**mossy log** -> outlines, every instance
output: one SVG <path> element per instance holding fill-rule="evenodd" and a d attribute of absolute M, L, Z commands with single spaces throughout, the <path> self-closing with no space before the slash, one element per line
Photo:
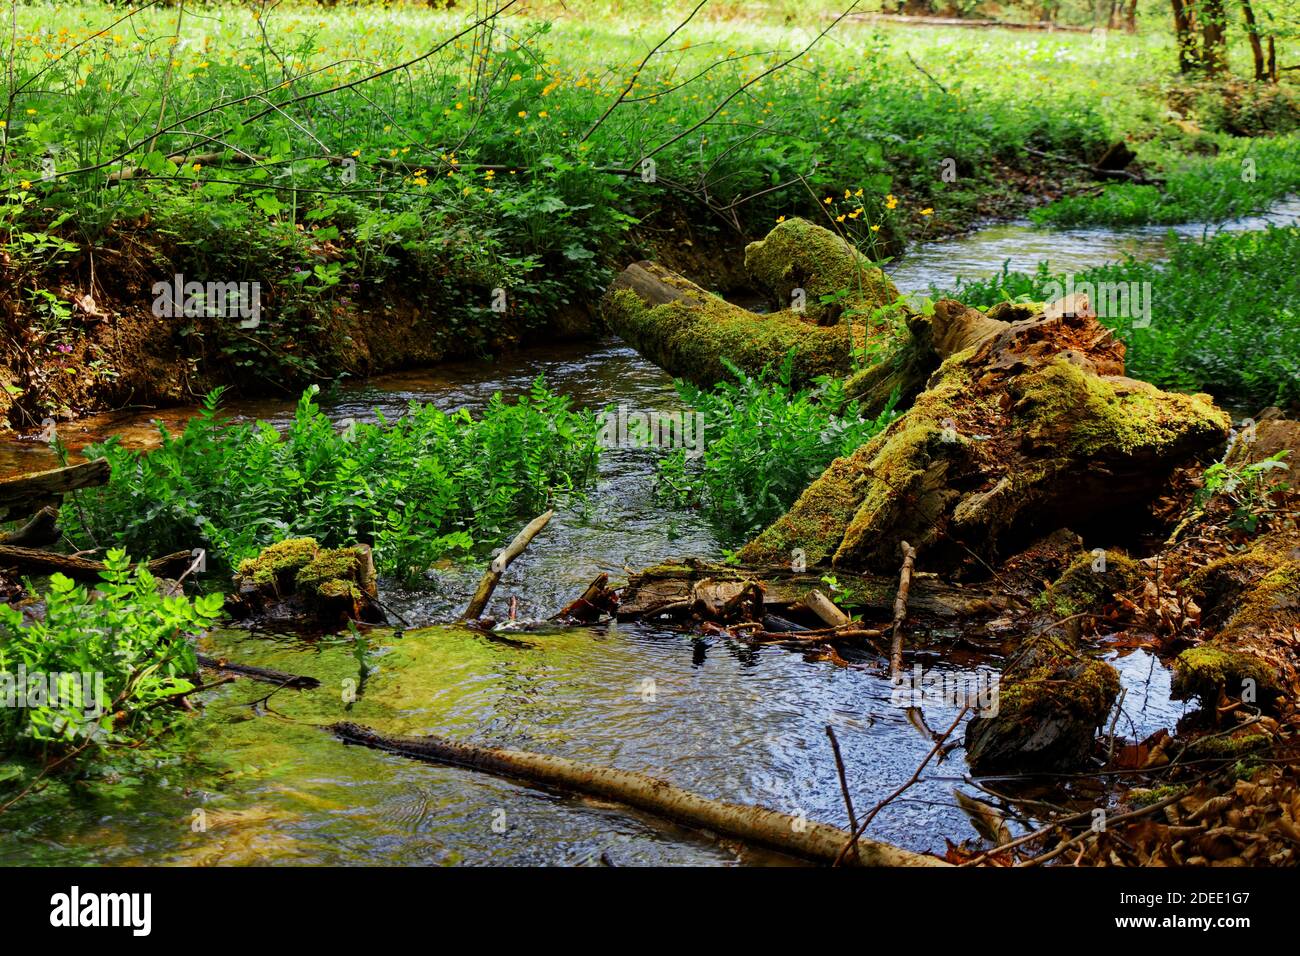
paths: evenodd
<path fill-rule="evenodd" d="M 853 366 L 853 351 L 864 348 L 870 336 L 895 334 L 891 324 L 871 319 L 877 308 L 897 301 L 898 292 L 883 274 L 849 244 L 827 230 L 798 219 L 781 223 L 764 239 L 747 246 L 745 264 L 756 285 L 767 295 L 775 311 L 760 314 L 728 302 L 681 276 L 649 261 L 634 263 L 618 276 L 602 301 L 601 313 L 610 329 L 663 369 L 705 388 L 730 378 L 724 359 L 751 376 L 779 363 L 793 350 L 793 381 L 803 387 L 820 375 L 846 375 Z"/>
<path fill-rule="evenodd" d="M 949 570 L 965 562 L 992 563 L 1062 525 L 1085 531 L 1089 522 L 1150 500 L 1175 467 L 1227 440 L 1231 420 L 1205 396 L 1167 393 L 1124 376 L 1124 346 L 1085 310 L 1072 314 L 1044 310 L 1032 318 L 962 323 L 969 335 L 952 346 L 979 339 L 947 357 L 907 412 L 852 455 L 835 460 L 784 515 L 738 553 L 743 563 L 785 563 L 793 551 L 801 550 L 809 564 L 887 573 L 896 568 L 901 541 L 918 545 L 925 570 Z"/>
<path fill-rule="evenodd" d="M 1092 751 L 1096 732 L 1111 711 L 1119 690 L 1119 675 L 1111 665 L 1081 653 L 1072 641 L 1042 634 L 1025 642 L 1003 671 L 998 688 L 996 711 L 974 716 L 967 725 L 965 741 L 968 762 L 975 773 L 1055 771 L 1078 768 Z"/>
<path fill-rule="evenodd" d="M 712 800 L 641 773 L 604 767 L 556 756 L 464 744 L 437 737 L 386 736 L 354 723 L 336 723 L 329 728 L 342 740 L 417 759 L 468 768 L 564 791 L 616 802 L 692 827 L 822 864 L 833 864 L 848 844 L 851 834 L 834 826 L 759 807 Z M 844 862 L 852 866 L 948 866 L 942 859 L 859 837 L 855 853 L 848 854 Z"/>

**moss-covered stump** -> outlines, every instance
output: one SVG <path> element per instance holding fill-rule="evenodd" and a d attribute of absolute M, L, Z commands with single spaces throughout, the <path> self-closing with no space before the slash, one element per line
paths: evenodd
<path fill-rule="evenodd" d="M 746 246 L 744 262 L 746 271 L 776 310 L 790 309 L 798 297 L 804 304 L 803 314 L 806 320 L 823 326 L 836 324 L 846 312 L 853 314 L 858 322 L 864 321 L 877 309 L 895 302 L 899 297 L 898 291 L 882 271 L 844 239 L 829 230 L 799 218 L 792 218 L 778 224 L 766 237 Z"/>
<path fill-rule="evenodd" d="M 967 725 L 965 740 L 968 762 L 975 773 L 1061 771 L 1079 767 L 1092 751 L 1097 729 L 1104 724 L 1119 692 L 1119 675 L 1109 664 L 1080 654 L 1071 642 L 1050 636 L 1041 636 L 1028 640 L 1003 671 L 998 690 L 996 714 L 974 716 Z"/>
<path fill-rule="evenodd" d="M 269 546 L 256 557 L 241 562 L 233 579 L 235 594 L 227 605 L 235 617 L 313 629 L 334 630 L 350 621 L 382 623 L 384 616 L 377 603 L 377 586 L 374 567 L 369 546 L 361 545 L 335 549 L 321 549 L 312 537 L 285 540 Z"/>
<path fill-rule="evenodd" d="M 1295 706 L 1300 690 L 1300 557 L 1294 552 L 1258 546 L 1245 554 L 1216 562 L 1194 576 L 1203 599 L 1208 599 L 1212 589 L 1220 589 L 1219 606 L 1228 603 L 1234 608 L 1219 633 L 1206 643 L 1182 652 L 1174 662 L 1173 698 L 1196 699 L 1209 708 L 1225 699 L 1237 699 L 1269 709 Z"/>
<path fill-rule="evenodd" d="M 835 460 L 785 515 L 739 552 L 747 563 L 780 562 L 794 549 L 802 549 L 809 563 L 885 572 L 897 568 L 901 540 L 921 546 L 921 564 L 928 570 L 951 569 L 964 562 L 993 563 L 1061 525 L 1084 531 L 1098 518 L 1150 500 L 1177 465 L 1226 441 L 1231 420 L 1206 397 L 1168 393 L 1123 376 L 1124 346 L 1089 314 L 1062 315 L 1049 312 L 1031 319 L 990 324 L 982 341 L 946 358 L 907 413 L 850 456 Z"/>
<path fill-rule="evenodd" d="M 1096 613 L 1117 596 L 1138 586 L 1144 580 L 1138 563 L 1119 551 L 1100 551 L 1100 553 L 1085 552 L 1076 556 L 1059 577 L 1055 580 L 1034 599 L 1033 606 L 1059 620 L 1080 615 Z"/>

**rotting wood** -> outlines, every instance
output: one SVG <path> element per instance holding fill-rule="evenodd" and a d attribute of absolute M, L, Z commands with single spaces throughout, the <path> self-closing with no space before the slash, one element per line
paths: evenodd
<path fill-rule="evenodd" d="M 61 573 L 72 579 L 87 582 L 97 582 L 106 567 L 102 562 L 84 558 L 29 548 L 4 545 L 0 545 L 0 567 L 13 569 L 20 573 L 41 575 Z M 182 551 L 149 561 L 146 566 L 151 573 L 160 578 L 174 577 L 184 572 L 195 559 L 190 551 Z"/>
<path fill-rule="evenodd" d="M 56 502 L 61 495 L 82 488 L 106 484 L 111 473 L 108 460 L 98 459 L 93 461 L 0 479 L 0 520 L 12 520 L 35 512 L 41 508 Z"/>
<path fill-rule="evenodd" d="M 850 617 L 833 602 L 819 589 L 812 589 L 803 600 L 804 606 L 830 627 L 840 627 L 850 623 Z"/>
<path fill-rule="evenodd" d="M 850 834 L 837 827 L 761 807 L 729 803 L 706 798 L 645 774 L 603 767 L 562 757 L 476 746 L 434 737 L 387 736 L 358 724 L 348 722 L 332 724 L 328 729 L 344 741 L 426 761 L 459 766 L 620 803 L 686 825 L 823 864 L 834 863 L 850 840 Z M 949 866 L 944 860 L 880 842 L 857 838 L 855 855 L 849 855 L 843 862 L 861 866 Z"/>
<path fill-rule="evenodd" d="M 480 617 L 506 569 L 527 547 L 532 540 L 548 523 L 554 514 L 553 510 L 549 510 L 526 525 L 506 548 L 495 557 L 480 582 L 474 596 L 464 614 L 461 620 L 472 620 Z"/>
<path fill-rule="evenodd" d="M 245 678 L 295 689 L 314 689 L 320 687 L 320 681 L 315 678 L 272 669 L 234 663 L 202 655 L 197 655 L 197 662 L 202 667 Z"/>
<path fill-rule="evenodd" d="M 45 506 L 38 511 L 25 525 L 9 533 L 0 535 L 0 545 L 18 546 L 32 548 L 43 548 L 58 541 L 60 533 L 57 524 L 59 512 L 55 506 Z"/>

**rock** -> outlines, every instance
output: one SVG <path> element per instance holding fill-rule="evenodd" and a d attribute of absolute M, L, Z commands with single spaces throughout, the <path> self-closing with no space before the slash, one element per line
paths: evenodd
<path fill-rule="evenodd" d="M 977 715 L 968 722 L 965 739 L 968 761 L 974 773 L 1057 771 L 1078 768 L 1091 753 L 1097 728 L 1105 722 L 1119 692 L 1119 675 L 1110 665 L 1082 654 L 1069 641 L 1045 635 L 1027 640 L 1006 667 L 999 683 L 996 715 Z"/>
<path fill-rule="evenodd" d="M 257 557 L 241 561 L 233 580 L 235 593 L 227 606 L 235 617 L 298 627 L 334 630 L 351 620 L 382 624 L 384 616 L 377 603 L 377 584 L 370 549 L 365 544 L 335 549 L 321 549 L 313 538 L 290 539 L 268 546 Z"/>
<path fill-rule="evenodd" d="M 954 569 L 963 563 L 990 564 L 1063 525 L 1084 532 L 1089 522 L 1150 499 L 1177 465 L 1226 441 L 1231 420 L 1206 397 L 1168 393 L 1123 376 L 1123 345 L 1087 311 L 1065 314 L 983 324 L 964 317 L 962 343 L 983 334 L 983 339 L 947 357 L 906 413 L 852 455 L 835 460 L 784 516 L 739 551 L 741 561 L 759 564 L 786 561 L 793 550 L 802 549 L 808 563 L 885 572 L 897 569 L 900 541 L 921 546 L 921 562 L 928 571 Z"/>

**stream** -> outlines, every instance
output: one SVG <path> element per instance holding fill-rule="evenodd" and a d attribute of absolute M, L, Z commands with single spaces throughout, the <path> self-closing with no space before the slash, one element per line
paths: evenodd
<path fill-rule="evenodd" d="M 861 668 L 841 668 L 775 647 L 754 648 L 719 637 L 698 639 L 646 624 L 510 633 L 508 641 L 445 624 L 465 607 L 482 567 L 439 570 L 428 590 L 383 590 L 384 601 L 412 626 L 403 632 L 376 629 L 369 638 L 376 668 L 351 704 L 342 691 L 359 677 L 350 638 L 316 640 L 221 630 L 203 639 L 206 654 L 318 677 L 322 687 L 300 692 L 240 680 L 205 693 L 202 713 L 178 739 L 166 766 L 90 789 L 54 790 L 21 802 L 5 815 L 0 864 L 505 864 L 618 865 L 776 863 L 784 858 L 734 846 L 623 808 L 341 744 L 321 727 L 348 719 L 391 733 L 438 734 L 477 743 L 545 752 L 651 774 L 710 797 L 767 806 L 845 827 L 847 818 L 825 729 L 834 726 L 859 814 L 907 779 L 932 747 L 893 702 L 884 662 L 864 656 Z M 654 450 L 612 448 L 602 454 L 598 481 L 584 501 L 565 507 L 506 574 L 490 607 L 498 612 L 516 597 L 520 619 L 544 619 L 571 601 L 600 571 L 622 579 L 626 569 L 681 555 L 721 558 L 723 546 L 703 519 L 690 511 L 668 512 L 653 497 Z M 321 402 L 333 420 L 398 416 L 412 400 L 477 411 L 495 392 L 517 396 L 539 375 L 578 406 L 671 411 L 682 407 L 669 377 L 617 340 L 527 350 L 488 362 L 465 362 L 381 377 L 339 390 Z M 900 290 L 914 292 L 1011 267 L 1031 270 L 1043 258 L 1062 271 L 1133 255 L 1158 256 L 1166 229 L 1040 231 L 1012 223 L 919 248 L 892 271 Z M 952 791 L 974 794 L 960 749 L 874 819 L 868 835 L 913 849 L 937 851 L 976 834 Z M 1177 722 L 1185 706 L 1169 699 L 1169 672 L 1146 651 L 1110 651 L 1127 691 L 1117 732 L 1137 740 Z M 99 415 L 59 426 L 61 439 L 74 450 L 115 433 L 130 445 L 148 445 L 157 419 L 179 428 L 194 408 Z M 27 441 L 0 445 L 0 475 L 56 465 L 44 443 Z M 232 416 L 288 422 L 292 399 L 231 402 Z M 927 665 L 970 680 L 998 665 L 971 654 L 953 654 Z M 1251 228 L 1300 218 L 1300 200 L 1231 227 Z M 957 707 L 926 702 L 925 719 L 933 729 L 948 726 Z"/>

